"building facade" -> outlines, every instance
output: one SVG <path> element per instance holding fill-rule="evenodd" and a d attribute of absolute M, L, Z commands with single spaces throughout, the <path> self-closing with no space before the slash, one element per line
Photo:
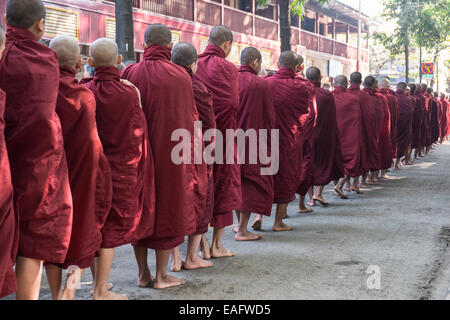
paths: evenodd
<path fill-rule="evenodd" d="M 277 0 L 268 0 L 266 6 L 260 8 L 255 0 L 132 0 L 133 4 L 134 29 L 136 61 L 142 60 L 143 51 L 144 31 L 150 23 L 163 23 L 172 30 L 174 42 L 184 41 L 192 43 L 200 53 L 206 48 L 209 32 L 214 25 L 225 24 L 233 30 L 235 40 L 232 51 L 228 59 L 237 65 L 239 64 L 241 50 L 248 46 L 254 46 L 263 53 L 263 67 L 267 69 L 277 69 L 277 62 L 280 52 L 279 19 Z M 302 22 L 297 16 L 291 18 L 292 32 L 292 49 L 306 57 L 306 68 L 313 65 L 320 68 L 326 77 L 332 77 L 338 74 L 349 74 L 357 68 L 358 11 L 337 1 L 331 0 L 329 6 L 321 7 L 313 3 L 308 3 Z M 47 8 L 46 31 L 45 38 L 48 40 L 57 35 L 63 33 L 76 37 L 82 45 L 82 54 L 87 56 L 90 43 L 101 37 L 115 38 L 115 14 L 114 1 L 90 0 L 42 0 Z M 362 16 L 362 33 L 360 69 L 363 73 L 369 73 L 369 61 L 367 17 Z M 6 12 L 6 1 L 1 1 L 0 6 L 0 14 Z"/>

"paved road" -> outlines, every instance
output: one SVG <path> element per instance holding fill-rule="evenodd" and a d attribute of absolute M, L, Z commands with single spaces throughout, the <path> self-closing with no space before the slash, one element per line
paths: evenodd
<path fill-rule="evenodd" d="M 290 217 L 287 221 L 296 230 L 285 233 L 274 233 L 270 231 L 272 219 L 266 219 L 263 224 L 264 233 L 262 241 L 241 243 L 234 242 L 231 228 L 225 232 L 225 245 L 236 253 L 236 257 L 215 260 L 213 268 L 205 270 L 182 271 L 179 275 L 188 281 L 184 287 L 161 290 L 136 288 L 136 268 L 132 247 L 125 246 L 118 249 L 111 276 L 117 292 L 127 293 L 130 299 L 445 299 L 449 295 L 450 275 L 449 259 L 450 227 L 449 195 L 450 185 L 450 143 L 438 147 L 429 157 L 418 160 L 415 166 L 391 173 L 390 179 L 371 189 L 365 189 L 365 195 L 351 195 L 349 200 L 341 200 L 332 194 L 331 186 L 327 187 L 325 195 L 333 204 L 327 208 L 316 207 L 314 213 L 303 215 L 296 214 L 297 201 L 293 202 L 288 208 Z M 84 283 L 77 296 L 83 299 L 90 299 L 90 285 Z M 44 284 L 41 294 L 41 299 L 50 299 L 50 294 L 44 278 Z M 155 269 L 155 258 L 153 253 L 149 258 L 153 274 Z M 82 281 L 92 281 L 87 271 Z M 187 249 L 183 244 L 182 253 Z"/>

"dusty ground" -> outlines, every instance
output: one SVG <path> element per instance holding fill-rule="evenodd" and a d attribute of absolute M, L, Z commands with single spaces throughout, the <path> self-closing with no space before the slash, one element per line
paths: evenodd
<path fill-rule="evenodd" d="M 187 283 L 184 287 L 161 290 L 136 288 L 137 269 L 132 248 L 127 245 L 118 249 L 111 276 L 116 292 L 128 293 L 130 299 L 443 299 L 447 298 L 450 282 L 449 251 L 450 235 L 450 214 L 449 207 L 450 173 L 449 169 L 450 144 L 440 146 L 430 155 L 417 161 L 416 165 L 390 174 L 390 179 L 371 189 L 365 189 L 365 195 L 351 195 L 349 200 L 341 200 L 332 194 L 331 186 L 327 187 L 325 195 L 333 204 L 327 208 L 315 207 L 315 213 L 303 215 L 296 214 L 297 201 L 293 202 L 288 208 L 290 217 L 286 222 L 295 227 L 294 231 L 283 233 L 274 233 L 270 231 L 273 218 L 265 219 L 263 239 L 257 242 L 239 243 L 234 241 L 231 227 L 225 233 L 225 246 L 236 253 L 236 257 L 214 260 L 214 268 L 205 270 L 183 271 L 177 275 L 186 279 Z M 380 289 L 368 289 L 366 283 L 370 275 L 366 272 L 369 266 L 379 266 L 381 278 Z M 84 283 L 77 296 L 82 299 L 90 299 L 91 285 Z M 41 295 L 42 300 L 51 298 L 45 278 Z M 149 258 L 153 274 L 155 269 L 154 253 Z M 90 272 L 86 272 L 83 282 L 91 281 Z M 187 249 L 183 244 L 182 253 Z"/>

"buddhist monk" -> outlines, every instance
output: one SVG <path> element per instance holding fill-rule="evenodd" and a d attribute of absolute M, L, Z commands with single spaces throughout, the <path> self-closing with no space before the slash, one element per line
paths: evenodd
<path fill-rule="evenodd" d="M 417 159 L 421 151 L 422 147 L 422 134 L 421 130 L 423 113 L 425 109 L 425 101 L 424 97 L 420 94 L 420 85 L 419 87 L 414 84 L 410 84 L 409 87 L 411 96 L 415 98 L 416 102 L 414 111 L 412 128 L 413 126 L 413 138 L 411 148 L 415 150 L 414 155 L 414 159 Z"/>
<path fill-rule="evenodd" d="M 208 177 L 205 163 L 201 158 L 198 165 L 191 162 L 192 156 L 196 156 L 193 138 L 202 136 L 200 128 L 194 128 L 195 122 L 200 121 L 194 98 L 191 78 L 186 69 L 171 62 L 172 36 L 170 29 L 163 24 L 151 24 L 144 33 L 145 44 L 144 61 L 127 67 L 123 72 L 122 76 L 138 87 L 142 94 L 142 106 L 147 119 L 149 136 L 155 165 L 156 203 L 154 234 L 150 237 L 133 242 L 139 270 L 139 286 L 148 286 L 152 280 L 147 262 L 147 252 L 149 248 L 156 250 L 156 275 L 153 288 L 160 289 L 184 284 L 184 280 L 167 274 L 168 263 L 171 251 L 185 241 L 185 236 L 196 233 L 199 219 L 205 212 Z M 182 152 L 183 158 L 179 157 Z"/>
<path fill-rule="evenodd" d="M 441 134 L 440 143 L 442 144 L 447 136 L 448 134 L 448 127 L 449 129 L 448 122 L 448 115 L 449 111 L 448 106 L 448 101 L 444 93 L 441 93 L 440 100 L 442 104 L 441 124 Z"/>
<path fill-rule="evenodd" d="M 247 138 L 245 148 L 245 160 L 241 167 L 241 181 L 242 203 L 238 206 L 239 222 L 239 226 L 235 238 L 238 241 L 248 241 L 261 239 L 262 235 L 249 232 L 247 227 L 251 212 L 259 215 L 270 216 L 274 197 L 273 176 L 261 173 L 263 168 L 270 165 L 261 163 L 261 158 L 257 157 L 257 152 L 261 147 L 261 143 L 267 144 L 268 156 L 273 152 L 278 152 L 278 150 L 271 150 L 271 135 L 272 131 L 275 127 L 275 114 L 272 97 L 268 83 L 265 79 L 258 77 L 262 64 L 262 57 L 260 52 L 254 47 L 246 47 L 241 54 L 241 66 L 238 73 L 239 91 L 239 97 L 240 105 L 238 115 L 238 127 L 245 132 L 255 132 L 255 139 Z M 253 157 L 256 161 L 249 160 Z"/>
<path fill-rule="evenodd" d="M 37 42 L 44 35 L 46 10 L 41 0 L 11 0 L 7 2 L 6 13 L 7 35 L 5 51 L 0 66 L 0 88 L 6 93 L 5 116 L 5 140 L 10 161 L 12 181 L 14 189 L 14 210 L 19 222 L 19 245 L 15 271 L 18 283 L 16 299 L 38 299 L 40 288 L 43 261 L 51 261 L 55 263 L 64 263 L 69 244 L 72 226 L 72 203 L 60 121 L 55 112 L 58 91 L 59 69 L 56 53 Z"/>
<path fill-rule="evenodd" d="M 73 216 L 72 233 L 69 247 L 65 261 L 61 264 L 52 264 L 52 260 L 46 262 L 46 272 L 53 299 L 72 300 L 75 296 L 75 292 L 83 270 L 92 264 L 94 257 L 102 242 L 101 228 L 103 225 L 110 207 L 112 190 L 110 169 L 98 135 L 95 117 L 96 107 L 95 98 L 91 91 L 79 83 L 74 75 L 81 70 L 82 63 L 79 46 L 77 40 L 68 36 L 62 35 L 53 39 L 50 43 L 50 48 L 57 54 L 60 67 L 60 78 L 56 113 L 60 117 L 68 166 L 70 186 L 73 200 Z M 61 270 L 71 268 L 68 272 L 65 287 L 61 292 Z M 77 269 L 71 269 L 74 265 Z"/>
<path fill-rule="evenodd" d="M 391 130 L 391 119 L 397 120 L 391 116 L 391 109 L 394 113 L 395 117 L 397 116 L 397 110 L 398 108 L 395 96 L 392 96 L 389 91 L 390 86 L 390 82 L 387 78 L 382 78 L 378 84 L 379 88 L 378 93 L 379 100 L 383 102 L 383 115 L 384 113 L 383 123 L 380 135 L 380 146 L 381 168 L 381 173 L 380 178 L 385 180 L 387 171 L 392 165 L 392 161 L 394 157 L 394 149 L 392 145 Z"/>
<path fill-rule="evenodd" d="M 237 152 L 235 137 L 226 137 L 226 130 L 235 130 L 237 126 L 237 115 L 239 106 L 238 69 L 230 62 L 226 60 L 232 49 L 233 35 L 230 29 L 225 26 L 215 26 L 211 31 L 209 36 L 208 45 L 203 53 L 198 58 L 198 70 L 194 77 L 203 82 L 212 93 L 214 110 L 217 128 L 223 135 L 223 144 L 230 147 L 224 149 L 224 153 L 233 147 L 235 154 L 230 156 L 235 160 L 230 162 L 220 159 L 215 161 L 214 170 L 214 212 L 211 224 L 214 230 L 211 248 L 211 257 L 228 257 L 235 254 L 222 246 L 222 240 L 225 227 L 233 225 L 233 210 L 238 210 L 241 203 L 241 187 L 240 168 L 237 162 Z"/>
<path fill-rule="evenodd" d="M 332 93 L 335 101 L 340 144 L 342 155 L 345 176 L 341 178 L 335 187 L 335 190 L 343 200 L 348 198 L 344 193 L 342 189 L 343 185 L 350 177 L 354 178 L 353 187 L 357 187 L 357 177 L 362 174 L 363 169 L 363 165 L 361 161 L 361 146 L 363 142 L 362 131 L 362 119 L 360 103 L 357 97 L 347 91 L 348 81 L 345 76 L 339 75 L 334 79 L 335 85 L 335 89 Z"/>
<path fill-rule="evenodd" d="M 420 94 L 423 96 L 424 102 L 424 111 L 422 117 L 422 125 L 421 129 L 422 133 L 422 145 L 423 147 L 421 156 L 428 155 L 431 149 L 431 114 L 432 108 L 430 100 L 431 100 L 431 97 L 427 91 L 428 87 L 426 84 L 421 84 Z"/>
<path fill-rule="evenodd" d="M 430 101 L 432 109 L 431 110 L 431 143 L 434 144 L 439 140 L 440 134 L 440 115 L 442 106 L 441 105 L 437 98 L 437 93 L 433 93 L 432 89 L 428 87 L 428 92 L 431 97 Z"/>
<path fill-rule="evenodd" d="M 391 158 L 397 160 L 397 136 L 398 112 L 399 114 L 398 106 L 398 102 L 394 92 L 390 88 L 390 81 L 385 78 L 381 79 L 379 84 L 380 88 L 379 93 L 383 95 L 387 99 L 390 115 L 390 134 L 392 150 Z"/>
<path fill-rule="evenodd" d="M 306 72 L 306 77 L 314 85 L 317 104 L 317 117 L 314 138 L 314 166 L 313 185 L 317 187 L 311 200 L 309 205 L 314 206 L 316 201 L 325 206 L 330 204 L 325 201 L 322 194 L 324 187 L 332 181 L 338 180 L 344 176 L 344 171 L 339 140 L 339 131 L 336 116 L 336 105 L 332 94 L 326 89 L 320 87 L 321 81 L 321 70 L 315 67 L 309 67 Z"/>
<path fill-rule="evenodd" d="M 127 295 L 114 293 L 108 290 L 108 279 L 114 256 L 114 248 L 124 245 L 153 234 L 154 219 L 155 195 L 153 164 L 151 146 L 148 141 L 146 119 L 141 106 L 139 91 L 133 86 L 120 80 L 120 76 L 115 64 L 120 64 L 121 60 L 116 43 L 112 40 L 105 38 L 101 38 L 91 43 L 89 64 L 95 68 L 94 78 L 84 79 L 83 82 L 94 94 L 97 106 L 96 115 L 99 136 L 111 168 L 112 182 L 112 205 L 101 231 L 103 237 L 99 256 L 94 266 L 94 289 L 93 296 L 94 300 L 122 300 L 127 299 Z"/>
<path fill-rule="evenodd" d="M 350 76 L 350 87 L 346 90 L 355 96 L 359 98 L 362 118 L 362 135 L 363 139 L 362 156 L 361 160 L 363 168 L 363 173 L 361 177 L 361 182 L 359 186 L 363 187 L 367 187 L 367 180 L 370 170 L 375 170 L 378 166 L 380 159 L 378 140 L 378 134 L 376 110 L 372 100 L 367 92 L 363 92 L 361 89 L 362 79 L 362 74 L 358 72 L 353 72 Z M 359 188 L 354 190 L 354 191 L 358 192 Z"/>
<path fill-rule="evenodd" d="M 188 246 L 185 261 L 181 261 L 179 247 L 173 249 L 173 261 L 171 271 L 180 271 L 181 267 L 187 270 L 210 267 L 213 266 L 211 262 L 207 261 L 209 252 L 209 246 L 207 242 L 203 241 L 202 246 L 202 258 L 198 257 L 199 246 L 206 233 L 213 214 L 214 193 L 213 176 L 212 171 L 213 165 L 208 163 L 207 170 L 208 180 L 206 206 L 202 215 L 199 215 L 199 219 L 196 232 L 188 237 Z M 199 114 L 199 118 L 202 123 L 202 132 L 204 135 L 207 130 L 214 130 L 216 126 L 211 93 L 202 82 L 193 77 L 197 70 L 198 64 L 198 56 L 195 47 L 186 42 L 182 42 L 175 45 L 172 51 L 172 62 L 183 67 L 190 76 L 192 80 L 195 104 Z M 213 140 L 204 147 L 214 144 Z M 199 169 L 203 169 L 200 165 Z"/>
<path fill-rule="evenodd" d="M 273 75 L 266 78 L 269 83 L 275 111 L 276 127 L 279 131 L 279 168 L 278 172 L 274 177 L 274 201 L 277 205 L 275 220 L 272 231 L 288 231 L 294 229 L 282 221 L 286 214 L 288 204 L 295 199 L 295 193 L 300 181 L 301 173 L 301 169 L 302 143 L 301 134 L 303 129 L 301 120 L 302 116 L 308 114 L 311 98 L 311 93 L 309 88 L 303 82 L 296 78 L 296 74 L 298 62 L 298 58 L 296 54 L 290 51 L 286 51 L 281 53 L 278 64 L 280 69 Z"/>
<path fill-rule="evenodd" d="M 18 236 L 18 227 L 15 220 L 13 205 L 13 189 L 11 181 L 11 175 L 7 151 L 4 136 L 4 131 L 5 123 L 3 118 L 6 97 L 4 92 L 0 88 L 0 185 L 2 186 L 0 190 L 0 241 L 2 244 L 0 248 L 0 298 L 10 295 L 17 290 L 17 282 L 13 267 L 15 263 L 17 250 Z M 0 60 L 5 47 L 5 35 L 4 31 L 0 26 Z"/>
<path fill-rule="evenodd" d="M 412 126 L 415 108 L 415 101 L 411 100 L 409 96 L 405 92 L 407 86 L 405 82 L 401 82 L 397 84 L 396 96 L 398 103 L 399 115 L 398 119 L 397 132 L 398 137 L 397 140 L 397 156 L 395 165 L 395 169 L 400 169 L 398 165 L 402 158 L 406 156 L 409 149 L 411 145 L 413 137 L 413 130 Z"/>

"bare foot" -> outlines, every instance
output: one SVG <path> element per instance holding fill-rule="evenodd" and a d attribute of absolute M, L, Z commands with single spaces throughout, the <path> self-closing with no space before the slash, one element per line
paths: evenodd
<path fill-rule="evenodd" d="M 337 187 L 334 188 L 334 189 L 336 192 L 341 198 L 342 199 L 348 199 L 348 198 L 344 193 L 341 188 Z"/>
<path fill-rule="evenodd" d="M 214 258 L 230 257 L 234 256 L 234 254 L 233 252 L 228 250 L 223 247 L 218 248 L 212 247 L 211 250 L 211 257 Z"/>
<path fill-rule="evenodd" d="M 209 261 L 207 261 L 198 257 L 197 256 L 195 260 L 187 260 L 184 262 L 183 263 L 183 269 L 187 270 L 191 270 L 203 268 L 208 268 L 213 266 L 213 263 Z"/>
<path fill-rule="evenodd" d="M 262 221 L 259 219 L 255 219 L 251 226 L 253 229 L 259 231 L 257 230 L 261 230 L 262 226 Z"/>
<path fill-rule="evenodd" d="M 253 241 L 258 240 L 262 238 L 262 234 L 261 233 L 257 234 L 247 231 L 244 233 L 240 233 L 238 232 L 235 236 L 235 240 L 238 241 Z"/>
<path fill-rule="evenodd" d="M 209 243 L 208 243 L 205 235 L 202 235 L 201 244 L 200 242 L 201 250 L 200 254 L 202 259 L 208 260 L 211 258 L 210 249 Z"/>
<path fill-rule="evenodd" d="M 293 230 L 293 227 L 290 226 L 282 222 L 278 224 L 274 224 L 273 229 L 271 230 L 276 231 L 288 231 Z"/>
<path fill-rule="evenodd" d="M 233 225 L 233 228 L 232 229 L 234 233 L 237 233 L 239 228 L 239 225 Z"/>
<path fill-rule="evenodd" d="M 370 186 L 366 183 L 360 183 L 359 186 L 361 188 L 367 188 Z"/>
<path fill-rule="evenodd" d="M 352 187 L 352 191 L 353 191 L 359 194 L 363 194 L 363 192 L 358 188 L 360 187 L 354 186 Z"/>
<path fill-rule="evenodd" d="M 154 279 L 151 275 L 150 270 L 147 268 L 144 272 L 143 274 L 139 274 L 138 281 L 138 287 L 149 287 L 151 283 Z"/>
<path fill-rule="evenodd" d="M 321 205 L 326 206 L 327 206 L 330 204 L 324 200 L 322 196 L 317 196 L 313 198 L 314 201 L 318 201 Z"/>
<path fill-rule="evenodd" d="M 128 300 L 128 299 L 127 295 L 114 293 L 110 291 L 106 290 L 106 291 L 100 294 L 98 293 L 94 293 L 93 300 Z"/>
<path fill-rule="evenodd" d="M 114 286 L 112 283 L 108 283 L 107 286 L 107 290 L 111 290 Z M 94 293 L 94 290 L 91 290 L 90 295 L 91 293 L 91 297 Z"/>
<path fill-rule="evenodd" d="M 309 208 L 308 209 L 305 205 L 305 207 L 301 208 L 298 209 L 298 213 L 308 213 L 313 212 L 313 210 Z"/>
<path fill-rule="evenodd" d="M 182 265 L 181 257 L 179 256 L 176 257 L 172 256 L 171 263 L 170 271 L 175 272 L 180 272 Z"/>
<path fill-rule="evenodd" d="M 154 288 L 157 289 L 162 289 L 171 287 L 180 286 L 185 284 L 185 280 L 168 275 L 167 275 L 164 277 L 156 278 L 154 284 Z"/>
<path fill-rule="evenodd" d="M 311 199 L 310 201 L 306 203 L 308 206 L 316 206 L 314 199 Z"/>

